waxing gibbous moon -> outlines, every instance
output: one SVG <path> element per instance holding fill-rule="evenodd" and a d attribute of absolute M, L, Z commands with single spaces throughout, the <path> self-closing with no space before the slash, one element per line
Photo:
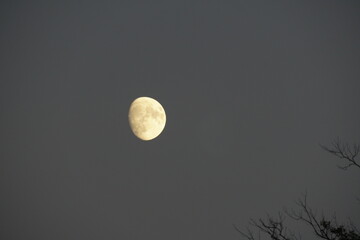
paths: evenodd
<path fill-rule="evenodd" d="M 136 136 L 142 140 L 148 141 L 153 139 L 160 135 L 164 128 L 166 123 L 166 116 L 165 111 L 161 104 L 153 98 L 147 97 L 140 97 L 135 99 L 130 106 L 128 118 L 129 120 L 130 127 L 135 136 Z"/>

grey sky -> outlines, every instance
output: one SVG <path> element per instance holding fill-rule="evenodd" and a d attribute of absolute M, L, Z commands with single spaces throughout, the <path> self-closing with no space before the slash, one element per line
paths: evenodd
<path fill-rule="evenodd" d="M 336 211 L 340 218 L 351 217 L 360 224 L 359 206 L 355 199 L 359 192 L 360 174 L 354 170 L 342 171 L 336 168 L 337 160 L 319 147 L 319 143 L 327 144 L 337 136 L 349 142 L 360 142 L 360 3 L 356 1 L 141 1 L 1 1 L 0 10 L 0 239 L 172 239 L 240 239 L 231 224 L 245 225 L 250 217 L 257 218 L 293 205 L 294 200 L 307 190 L 311 205 L 329 215 Z M 132 134 L 127 119 L 129 104 L 138 96 L 152 96 L 163 105 L 167 114 L 167 125 L 163 133 L 153 141 L 143 143 Z"/>

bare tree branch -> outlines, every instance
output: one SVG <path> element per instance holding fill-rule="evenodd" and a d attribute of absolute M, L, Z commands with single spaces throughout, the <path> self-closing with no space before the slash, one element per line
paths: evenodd
<path fill-rule="evenodd" d="M 295 235 L 289 230 L 284 226 L 285 219 L 284 215 L 280 212 L 277 217 L 278 218 L 273 218 L 268 215 L 266 219 L 261 218 L 257 220 L 251 219 L 250 218 L 249 227 L 246 228 L 246 232 L 241 231 L 239 228 L 234 225 L 234 228 L 244 237 L 249 240 L 255 240 L 254 233 L 253 229 L 257 229 L 259 231 L 259 235 L 258 239 L 261 239 L 261 233 L 265 234 L 268 237 L 273 240 L 301 240 L 301 234 Z"/>
<path fill-rule="evenodd" d="M 353 144 L 351 147 L 348 143 L 344 143 L 338 138 L 336 138 L 332 143 L 330 147 L 325 146 L 320 144 L 321 147 L 326 151 L 336 156 L 341 159 L 346 161 L 347 163 L 343 165 L 338 165 L 339 168 L 345 170 L 352 166 L 356 166 L 356 167 L 360 168 L 360 164 L 358 163 L 356 158 L 359 154 L 360 150 L 360 145 L 358 144 Z"/>
<path fill-rule="evenodd" d="M 234 224 L 233 225 L 234 227 L 237 232 L 238 232 L 244 237 L 249 240 L 255 240 L 254 236 L 253 231 L 251 231 L 247 226 L 246 231 L 246 233 L 242 231 Z M 259 239 L 258 237 L 259 240 L 261 239 L 259 235 Z"/>
<path fill-rule="evenodd" d="M 339 225 L 335 214 L 330 220 L 326 219 L 324 215 L 318 216 L 316 212 L 308 205 L 307 198 L 307 193 L 306 193 L 295 202 L 297 206 L 296 210 L 292 209 L 289 211 L 284 209 L 284 214 L 280 212 L 276 218 L 274 218 L 268 215 L 266 219 L 259 218 L 258 220 L 250 219 L 246 232 L 244 232 L 234 225 L 234 228 L 245 238 L 249 240 L 255 240 L 254 230 L 257 230 L 259 234 L 257 239 L 261 239 L 262 234 L 273 240 L 301 240 L 302 238 L 300 233 L 296 235 L 285 226 L 285 216 L 287 216 L 294 221 L 305 223 L 313 232 L 317 238 L 328 240 L 360 240 L 360 231 L 349 218 L 347 225 Z M 338 167 L 341 169 L 345 170 L 353 166 L 360 168 L 359 162 L 357 158 L 360 152 L 360 145 L 355 144 L 351 146 L 348 143 L 344 144 L 338 138 L 332 143 L 331 147 L 320 145 L 324 150 L 334 155 L 343 160 L 345 160 L 346 164 Z"/>
<path fill-rule="evenodd" d="M 322 215 L 317 217 L 317 213 L 308 205 L 306 192 L 303 196 L 296 201 L 297 209 L 293 209 L 289 211 L 285 209 L 284 214 L 280 211 L 276 219 L 268 215 L 266 219 L 259 218 L 258 220 L 250 219 L 249 225 L 244 232 L 234 225 L 234 228 L 244 237 L 249 240 L 255 240 L 254 229 L 259 231 L 259 236 L 257 239 L 261 240 L 261 234 L 262 234 L 273 240 L 301 240 L 301 234 L 296 235 L 285 226 L 285 215 L 296 221 L 303 222 L 312 229 L 316 237 L 327 240 L 360 240 L 360 232 L 351 221 L 350 219 L 348 225 L 338 225 L 335 214 L 329 221 Z"/>
<path fill-rule="evenodd" d="M 325 220 L 324 216 L 322 216 L 319 220 L 317 217 L 316 212 L 315 212 L 308 206 L 307 199 L 307 194 L 305 193 L 302 198 L 298 199 L 296 202 L 299 208 L 297 211 L 293 210 L 284 212 L 291 218 L 295 220 L 303 222 L 310 226 L 315 234 L 319 237 L 323 239 L 331 240 L 336 239 L 335 236 L 330 230 L 328 225 L 330 224 L 334 224 L 334 222 L 330 222 Z"/>

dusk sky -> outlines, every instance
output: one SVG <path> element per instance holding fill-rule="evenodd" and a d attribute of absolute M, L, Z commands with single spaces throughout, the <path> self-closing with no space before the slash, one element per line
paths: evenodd
<path fill-rule="evenodd" d="M 116 239 L 127 240 L 228 240 L 242 239 L 233 224 L 245 229 L 249 219 L 275 214 L 284 207 L 294 207 L 294 201 L 306 191 L 312 207 L 328 216 L 336 212 L 339 220 L 350 218 L 360 226 L 360 206 L 356 198 L 360 196 L 360 175 L 357 169 L 341 170 L 336 166 L 342 162 L 323 150 L 318 144 L 328 145 L 337 137 L 348 143 L 360 143 L 360 1 L 93 1 L 5 1 L 0 2 L 0 239 L 7 240 L 80 240 Z M 128 113 L 131 102 L 139 96 L 152 97 L 159 101 L 166 111 L 167 123 L 163 132 L 155 140 L 143 141 L 135 137 L 129 126 Z M 295 226 L 293 231 L 304 231 L 304 226 Z"/>

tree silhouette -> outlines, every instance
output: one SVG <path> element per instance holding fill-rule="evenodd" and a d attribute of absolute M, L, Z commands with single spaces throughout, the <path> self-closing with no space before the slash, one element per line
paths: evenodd
<path fill-rule="evenodd" d="M 303 238 L 300 233 L 296 234 L 284 225 L 286 217 L 299 222 L 305 223 L 312 231 L 317 238 L 329 240 L 360 240 L 360 230 L 354 225 L 350 219 L 346 224 L 338 224 L 335 214 L 331 219 L 327 219 L 324 215 L 318 215 L 309 205 L 307 199 L 307 195 L 306 193 L 296 201 L 297 209 L 293 209 L 289 210 L 285 209 L 282 211 L 275 217 L 269 215 L 265 218 L 259 218 L 258 220 L 250 219 L 249 224 L 245 231 L 234 225 L 235 230 L 239 232 L 245 239 L 252 240 L 261 239 L 261 237 L 265 235 L 267 239 L 278 240 L 299 240 Z M 342 143 L 338 137 L 329 147 L 320 145 L 324 150 L 334 155 L 343 161 L 342 165 L 338 165 L 339 169 L 346 170 L 351 167 L 360 169 L 360 165 L 358 157 L 360 150 L 360 145 L 356 144 L 350 145 L 347 143 Z"/>
<path fill-rule="evenodd" d="M 360 150 L 360 145 L 354 143 L 351 147 L 348 143 L 342 143 L 338 137 L 337 139 L 333 141 L 330 147 L 325 147 L 327 146 L 320 145 L 324 150 L 334 155 L 340 159 L 346 162 L 346 164 L 342 166 L 338 165 L 339 168 L 343 170 L 347 170 L 348 168 L 353 166 L 359 168 L 360 168 L 360 165 L 356 158 L 359 154 Z"/>

